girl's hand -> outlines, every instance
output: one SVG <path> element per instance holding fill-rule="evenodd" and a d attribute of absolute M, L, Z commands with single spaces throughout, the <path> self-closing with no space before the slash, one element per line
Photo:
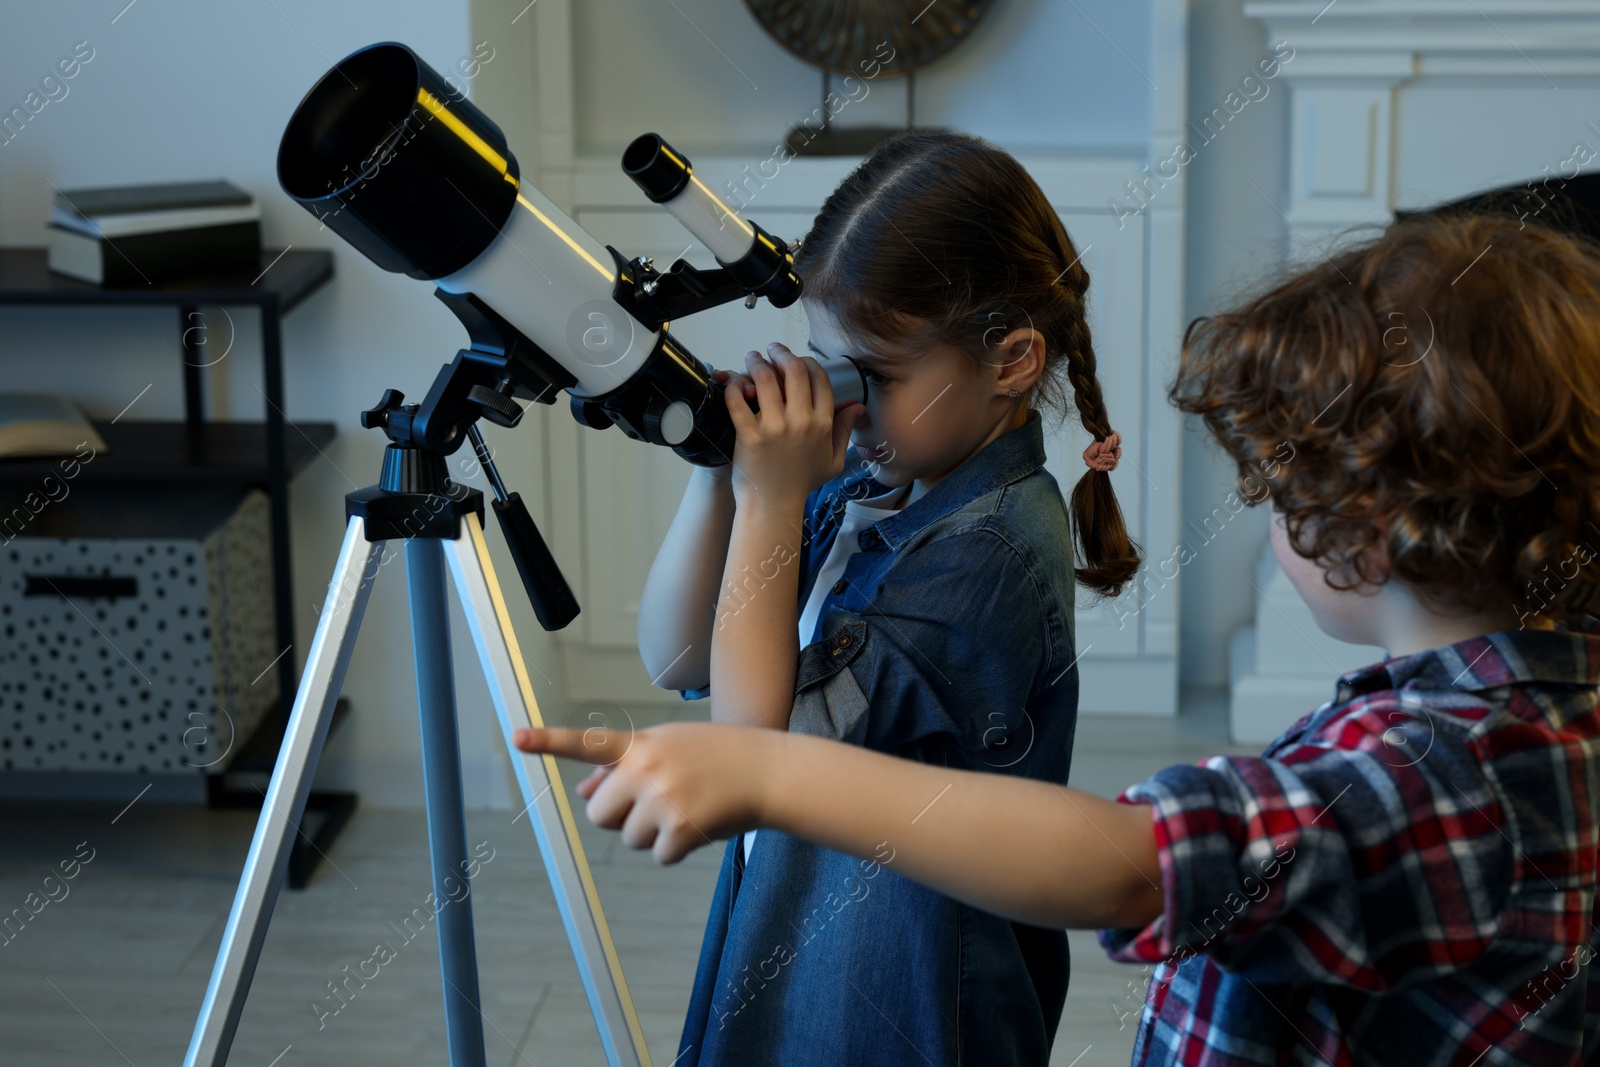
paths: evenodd
<path fill-rule="evenodd" d="M 711 375 L 713 381 L 723 382 L 730 389 L 739 389 L 746 400 L 754 400 L 757 395 L 755 383 L 748 374 L 724 369 L 713 369 Z"/>
<path fill-rule="evenodd" d="M 723 369 L 713 369 L 711 373 L 711 381 L 723 383 L 728 390 L 740 391 L 746 400 L 753 400 L 756 396 L 755 384 L 747 374 Z M 714 467 L 695 467 L 696 472 L 701 472 L 715 482 L 723 484 L 731 484 L 734 472 L 733 464 L 727 463 Z"/>
<path fill-rule="evenodd" d="M 864 407 L 851 404 L 835 415 L 832 389 L 825 372 L 814 359 L 797 357 L 783 345 L 775 342 L 767 347 L 770 360 L 753 351 L 745 355 L 749 377 L 754 383 L 760 411 L 752 411 L 741 389 L 728 389 L 724 395 L 737 436 L 734 460 L 744 478 L 734 487 L 740 507 L 795 509 L 802 507 L 808 494 L 842 471 L 849 435 Z"/>
<path fill-rule="evenodd" d="M 673 864 L 694 849 L 758 826 L 763 815 L 775 760 L 781 757 L 782 732 L 751 727 L 677 722 L 635 732 L 595 728 L 584 730 L 561 728 L 518 729 L 512 739 L 523 752 L 555 754 L 598 765 L 596 770 L 576 787 L 578 794 L 588 800 L 587 814 L 593 823 L 607 829 L 620 829 L 624 841 L 634 849 L 650 848 L 659 864 Z"/>

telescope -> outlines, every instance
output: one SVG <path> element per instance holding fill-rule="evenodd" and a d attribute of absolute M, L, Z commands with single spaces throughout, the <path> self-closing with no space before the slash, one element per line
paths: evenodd
<path fill-rule="evenodd" d="M 434 283 L 436 296 L 463 322 L 471 343 L 440 371 L 420 404 L 389 388 L 360 421 L 388 436 L 378 483 L 346 494 L 346 533 L 184 1063 L 188 1067 L 221 1067 L 226 1062 L 385 544 L 400 539 L 405 549 L 434 898 L 456 900 L 467 853 L 447 595 L 453 588 L 472 637 L 607 1062 L 614 1067 L 650 1067 L 650 1057 L 554 757 L 521 754 L 510 741 L 514 730 L 543 722 L 483 534 L 483 492 L 451 481 L 444 458 L 470 440 L 493 491 L 493 505 L 539 622 L 547 631 L 567 626 L 580 608 L 519 496 L 505 488 L 477 424 L 480 418 L 508 428 L 520 422 L 524 401 L 553 404 L 564 391 L 579 422 L 672 449 L 693 464 L 731 463 L 735 437 L 720 381 L 668 331 L 668 322 L 742 297 L 752 309 L 762 297 L 781 309 L 801 297 L 791 245 L 742 218 L 695 175 L 689 160 L 652 132 L 629 144 L 621 164 L 650 200 L 664 207 L 715 255 L 718 267 L 700 270 L 679 259 L 665 272 L 599 242 L 526 181 L 499 128 L 407 46 L 384 42 L 355 52 L 331 69 L 298 104 L 281 139 L 277 166 L 286 193 L 381 268 Z M 436 917 L 449 1058 L 452 1067 L 485 1067 L 485 1051 L 470 899 L 463 897 Z M 838 406 L 866 398 L 866 381 L 852 360 L 824 360 Z"/>
<path fill-rule="evenodd" d="M 745 219 L 695 175 L 689 160 L 652 132 L 636 138 L 624 152 L 621 166 L 651 201 L 664 207 L 713 253 L 720 267 L 701 271 L 681 259 L 661 274 L 647 257 L 632 259 L 593 238 L 523 177 L 500 128 L 405 45 L 384 42 L 356 52 L 323 77 L 298 106 L 279 145 L 278 174 L 285 192 L 381 268 L 435 283 L 437 296 L 462 320 L 481 356 L 499 356 L 459 398 L 497 425 L 511 426 L 522 414 L 518 398 L 551 403 L 565 390 L 577 421 L 596 429 L 617 425 L 630 438 L 667 446 L 691 462 L 712 467 L 731 461 L 734 432 L 711 369 L 668 332 L 667 322 L 743 297 L 751 308 L 761 296 L 780 309 L 798 300 L 804 285 L 793 269 L 792 246 Z M 842 357 L 825 362 L 838 406 L 865 399 L 866 382 L 852 361 Z M 453 447 L 448 425 L 430 426 L 440 412 L 423 410 L 414 421 L 411 437 L 420 448 Z"/>
<path fill-rule="evenodd" d="M 578 615 L 577 603 L 518 495 L 505 491 L 475 423 L 480 417 L 507 428 L 520 422 L 524 400 L 553 404 L 564 391 L 577 421 L 596 430 L 615 426 L 632 439 L 667 446 L 692 463 L 713 467 L 731 462 L 735 436 L 719 381 L 668 329 L 669 321 L 741 298 L 752 309 L 761 296 L 780 309 L 798 301 L 804 285 L 792 268 L 795 247 L 746 220 L 696 176 L 689 160 L 652 132 L 636 138 L 623 153 L 622 167 L 650 200 L 673 214 L 717 258 L 718 268 L 699 270 L 680 258 L 663 274 L 647 256 L 631 259 L 590 235 L 522 176 L 502 131 L 455 86 L 402 44 L 389 42 L 356 51 L 323 76 L 295 109 L 280 142 L 276 169 L 285 192 L 381 268 L 435 283 L 435 295 L 463 322 L 471 342 L 438 376 L 421 404 L 404 405 L 404 393 L 391 389 L 361 417 L 363 426 L 384 429 L 390 439 L 381 496 L 354 502 L 364 520 L 394 522 L 404 472 L 428 464 L 433 486 L 444 487 L 443 459 L 470 439 L 495 493 L 494 506 L 540 623 L 549 631 L 562 628 Z M 866 398 L 866 378 L 847 356 L 823 361 L 838 407 Z"/>

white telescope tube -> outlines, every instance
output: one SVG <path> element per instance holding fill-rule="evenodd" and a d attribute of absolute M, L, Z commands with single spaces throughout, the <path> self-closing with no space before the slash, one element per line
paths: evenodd
<path fill-rule="evenodd" d="M 475 294 L 534 342 L 559 359 L 579 380 L 572 393 L 582 396 L 601 396 L 629 382 L 652 350 L 658 336 L 629 315 L 612 297 L 617 272 L 610 252 L 531 184 L 521 183 L 512 213 L 496 239 L 473 261 L 455 273 L 434 281 L 445 292 Z"/>
<path fill-rule="evenodd" d="M 756 238 L 752 226 L 695 175 L 690 174 L 688 183 L 679 195 L 660 204 L 671 214 L 723 264 L 738 262 L 749 252 Z"/>

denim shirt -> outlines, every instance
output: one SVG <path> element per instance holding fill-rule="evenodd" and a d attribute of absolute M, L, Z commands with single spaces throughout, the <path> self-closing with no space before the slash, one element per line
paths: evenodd
<path fill-rule="evenodd" d="M 1073 621 L 1074 572 L 1067 506 L 1045 463 L 1041 419 L 1033 412 L 1027 424 L 996 439 L 912 504 L 858 533 L 859 547 L 824 601 L 813 640 L 801 650 L 789 728 L 939 765 L 1067 782 L 1078 698 Z M 1019 924 L 967 906 L 895 873 L 892 836 L 866 861 L 763 829 L 746 864 L 738 843 L 726 848 L 676 1063 L 688 1064 L 1044 1064 L 1062 1009 L 1069 974 L 1065 933 Z M 837 532 L 846 501 L 884 491 L 858 463 L 808 497 L 798 598 L 803 605 Z M 938 819 L 938 796 L 928 796 L 919 818 Z"/>

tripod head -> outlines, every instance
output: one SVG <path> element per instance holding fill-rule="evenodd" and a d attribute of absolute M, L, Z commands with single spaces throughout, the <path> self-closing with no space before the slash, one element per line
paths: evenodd
<path fill-rule="evenodd" d="M 386 389 L 378 404 L 360 414 L 363 428 L 381 428 L 389 439 L 378 485 L 347 494 L 347 515 L 361 515 L 369 540 L 417 537 L 456 538 L 462 515 L 475 512 L 482 520 L 482 493 L 450 479 L 445 458 L 469 440 L 494 490 L 494 508 L 539 623 L 546 631 L 565 628 L 580 611 L 576 599 L 518 493 L 506 489 L 476 422 L 480 417 L 507 428 L 517 425 L 523 412 L 518 397 L 549 403 L 574 379 L 562 367 L 474 295 L 436 293 L 458 315 L 473 342 L 440 370 L 423 402 L 407 404 L 399 390 Z"/>

